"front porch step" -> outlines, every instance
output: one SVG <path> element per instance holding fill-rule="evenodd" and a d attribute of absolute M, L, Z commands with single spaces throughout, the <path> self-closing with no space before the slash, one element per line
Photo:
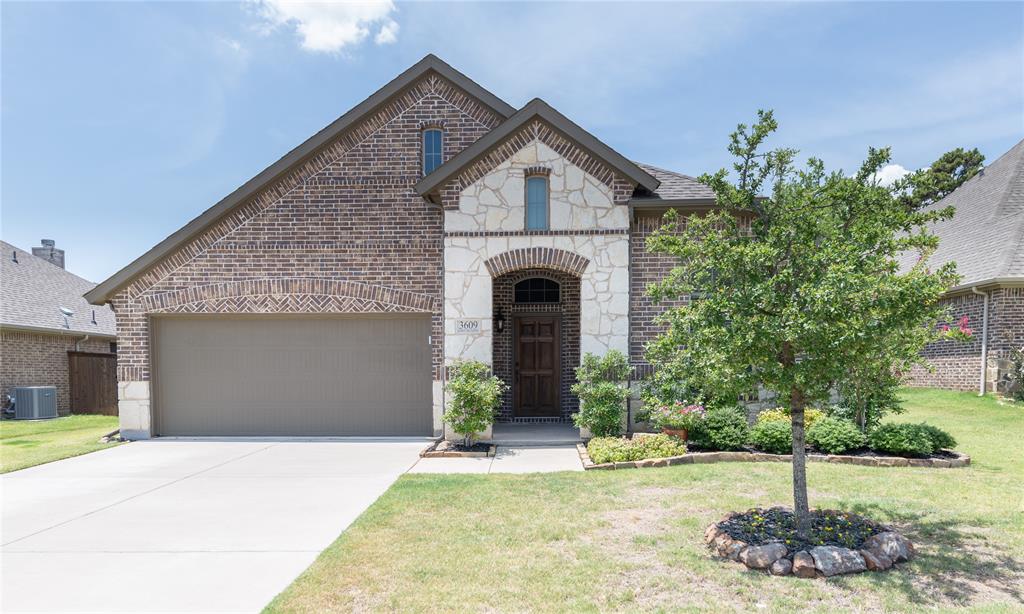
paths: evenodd
<path fill-rule="evenodd" d="M 492 428 L 492 437 L 486 442 L 500 446 L 531 447 L 573 445 L 582 441 L 579 430 L 570 424 L 562 423 L 495 423 Z"/>

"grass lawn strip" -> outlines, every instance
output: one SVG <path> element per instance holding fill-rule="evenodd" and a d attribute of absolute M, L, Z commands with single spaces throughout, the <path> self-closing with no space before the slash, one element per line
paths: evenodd
<path fill-rule="evenodd" d="M 785 463 L 732 463 L 684 465 L 648 470 L 519 475 L 405 475 L 266 609 L 273 612 L 377 610 L 425 611 L 616 611 L 757 610 L 900 612 L 964 608 L 989 612 L 1016 612 L 1024 609 L 1024 449 L 1018 443 L 1024 428 L 1024 407 L 964 393 L 908 389 L 905 393 L 908 411 L 894 421 L 926 421 L 949 430 L 959 441 L 958 449 L 972 456 L 972 465 L 955 471 L 910 467 L 879 468 L 816 462 L 807 466 L 812 507 L 848 510 L 896 527 L 917 545 L 918 556 L 895 571 L 837 577 L 822 582 L 772 577 L 710 556 L 704 545 L 703 530 L 727 511 L 791 504 L 790 466 Z"/>
<path fill-rule="evenodd" d="M 118 428 L 118 416 L 86 415 L 73 415 L 50 420 L 29 421 L 17 420 L 0 420 L 0 473 L 5 473 L 114 446 L 118 442 L 102 443 L 98 439 Z"/>

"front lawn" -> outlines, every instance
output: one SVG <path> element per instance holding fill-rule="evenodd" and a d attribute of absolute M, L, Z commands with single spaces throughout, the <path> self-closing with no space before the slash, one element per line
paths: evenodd
<path fill-rule="evenodd" d="M 0 474 L 86 453 L 112 446 L 117 443 L 100 443 L 98 439 L 118 428 L 118 417 L 99 415 L 74 415 L 50 420 L 28 421 L 0 420 Z"/>
<path fill-rule="evenodd" d="M 1021 611 L 1024 601 L 1024 407 L 964 393 L 908 389 L 905 394 L 909 411 L 895 421 L 927 421 L 950 431 L 959 441 L 958 449 L 973 456 L 967 469 L 884 468 L 810 463 L 807 468 L 812 505 L 859 512 L 898 526 L 918 547 L 919 557 L 897 570 L 816 581 L 770 577 L 731 562 L 711 559 L 703 546 L 703 529 L 728 511 L 791 502 L 790 466 L 782 463 L 729 463 L 679 466 L 657 469 L 526 475 L 405 475 L 267 608 L 272 612 L 396 610 L 400 611 L 677 611 L 681 610 L 848 611 L 906 611 L 963 607 L 986 611 Z"/>

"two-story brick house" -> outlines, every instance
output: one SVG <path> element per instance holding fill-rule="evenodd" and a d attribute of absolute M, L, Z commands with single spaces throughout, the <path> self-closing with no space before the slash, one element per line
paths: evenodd
<path fill-rule="evenodd" d="M 498 421 L 565 421 L 578 405 L 568 390 L 582 353 L 620 350 L 642 369 L 644 342 L 657 332 L 652 320 L 657 309 L 644 295 L 645 285 L 667 269 L 667 261 L 645 252 L 644 241 L 668 207 L 697 211 L 713 206 L 713 194 L 692 178 L 630 161 L 537 98 L 517 111 L 434 56 L 428 56 L 87 295 L 91 303 L 112 305 L 118 317 L 120 416 L 124 435 L 432 435 L 441 431 L 446 366 L 463 359 L 482 359 L 512 386 L 498 415 Z"/>

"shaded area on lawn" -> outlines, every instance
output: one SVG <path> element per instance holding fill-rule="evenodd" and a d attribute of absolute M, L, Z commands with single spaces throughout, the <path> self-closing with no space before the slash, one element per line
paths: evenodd
<path fill-rule="evenodd" d="M 101 443 L 98 439 L 118 428 L 118 417 L 101 415 L 74 415 L 48 420 L 0 420 L 0 473 L 5 473 L 110 447 L 118 443 Z"/>
<path fill-rule="evenodd" d="M 790 467 L 785 463 L 689 465 L 647 470 L 513 476 L 404 476 L 267 609 L 271 611 L 400 610 L 595 611 L 719 610 L 902 611 L 969 606 L 1016 610 L 1023 606 L 1020 586 L 1024 586 L 1024 515 L 1022 511 L 1024 452 L 1017 441 L 1024 430 L 1024 408 L 965 393 L 907 390 L 908 413 L 893 419 L 904 421 L 928 421 L 951 431 L 974 462 L 966 469 L 881 468 L 813 463 L 808 468 L 812 506 L 858 512 L 898 527 L 919 547 L 919 557 L 893 571 L 810 582 L 770 576 L 710 557 L 703 545 L 703 529 L 728 511 L 791 503 Z"/>

